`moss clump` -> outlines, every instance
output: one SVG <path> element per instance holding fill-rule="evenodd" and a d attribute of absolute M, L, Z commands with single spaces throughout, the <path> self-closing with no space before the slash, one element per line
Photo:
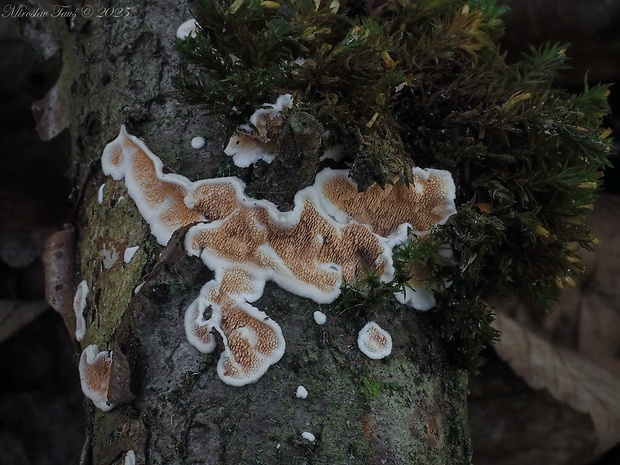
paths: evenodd
<path fill-rule="evenodd" d="M 183 56 L 196 66 L 175 80 L 176 88 L 187 101 L 200 104 L 225 117 L 230 129 L 247 120 L 253 110 L 287 92 L 294 96 L 295 110 L 310 113 L 342 148 L 353 178 L 362 190 L 375 183 L 408 182 L 411 165 L 450 170 L 457 185 L 457 214 L 432 234 L 436 241 L 451 246 L 457 263 L 455 267 L 431 267 L 433 281 L 454 283 L 439 295 L 436 320 L 465 363 L 473 363 L 481 342 L 493 334 L 488 325 L 493 316 L 483 300 L 491 294 L 524 296 L 539 307 L 550 310 L 558 287 L 572 283 L 572 276 L 581 269 L 576 251 L 594 244 L 584 219 L 592 207 L 611 146 L 610 132 L 601 127 L 602 118 L 608 113 L 607 86 L 586 86 L 579 96 L 553 87 L 553 79 L 565 66 L 565 46 L 547 45 L 509 63 L 497 44 L 503 33 L 501 10 L 493 0 L 392 0 L 368 12 L 355 1 L 283 0 L 279 2 L 199 0 L 195 13 L 199 27 L 196 38 L 176 43 Z"/>

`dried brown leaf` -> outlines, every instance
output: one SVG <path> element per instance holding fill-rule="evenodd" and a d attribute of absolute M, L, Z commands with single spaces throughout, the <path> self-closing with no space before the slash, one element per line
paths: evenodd
<path fill-rule="evenodd" d="M 36 121 L 36 129 L 42 141 L 46 141 L 51 140 L 63 131 L 68 125 L 68 117 L 70 110 L 70 105 L 71 95 L 69 88 L 68 73 L 63 71 L 68 67 L 64 66 L 58 80 L 42 99 L 33 103 L 31 108 Z"/>
<path fill-rule="evenodd" d="M 556 347 L 542 337 L 527 329 L 509 317 L 498 312 L 494 326 L 501 332 L 501 339 L 494 346 L 498 354 L 528 385 L 537 390 L 544 389 L 558 401 L 566 403 L 579 412 L 587 413 L 591 416 L 599 441 L 596 453 L 603 453 L 620 441 L 620 378 L 594 360 L 571 349 Z"/>
<path fill-rule="evenodd" d="M 33 301 L 21 300 L 0 300 L 0 342 L 7 339 L 36 318 L 48 308 L 47 302 L 40 300 Z"/>
<path fill-rule="evenodd" d="M 61 314 L 67 328 L 73 339 L 75 335 L 75 314 L 73 310 L 73 301 L 76 284 L 74 276 L 76 239 L 74 230 L 64 230 L 55 233 L 46 240 L 42 257 L 45 268 L 45 298 L 49 305 Z"/>

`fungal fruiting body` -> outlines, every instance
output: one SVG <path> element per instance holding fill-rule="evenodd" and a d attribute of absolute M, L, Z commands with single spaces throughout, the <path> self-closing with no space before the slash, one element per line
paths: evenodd
<path fill-rule="evenodd" d="M 322 325 L 326 323 L 327 317 L 324 313 L 319 311 L 315 311 L 313 314 L 314 321 L 319 325 Z"/>
<path fill-rule="evenodd" d="M 225 345 L 218 364 L 218 376 L 229 385 L 242 385 L 254 382 L 284 354 L 285 343 L 280 326 L 251 303 L 259 299 L 268 280 L 297 295 L 311 299 L 318 303 L 332 303 L 339 295 L 342 282 L 353 282 L 372 268 L 384 283 L 394 279 L 392 248 L 408 239 L 408 229 L 424 235 L 433 225 L 444 224 L 455 211 L 454 200 L 455 187 L 451 177 L 446 171 L 414 169 L 411 186 L 396 184 L 383 190 L 376 186 L 360 193 L 346 171 L 326 169 L 317 174 L 315 184 L 296 192 L 294 210 L 281 213 L 273 203 L 244 196 L 244 182 L 236 178 L 218 178 L 192 182 L 182 176 L 163 173 L 163 164 L 139 138 L 129 135 L 122 126 L 119 136 L 105 147 L 102 157 L 103 172 L 117 180 L 125 179 L 126 188 L 159 243 L 165 245 L 177 228 L 194 223 L 185 236 L 185 247 L 188 254 L 198 256 L 215 274 L 214 279 L 206 284 L 186 312 L 185 327 L 188 339 L 198 350 L 207 353 L 215 350 L 216 342 L 213 332 L 219 333 Z M 426 286 L 412 283 L 416 292 L 433 294 Z M 407 303 L 415 308 L 416 299 L 407 299 Z M 253 125 L 260 132 L 260 119 Z M 284 99 L 279 107 L 287 105 Z"/>
<path fill-rule="evenodd" d="M 303 386 L 298 386 L 298 387 L 296 390 L 296 397 L 301 399 L 305 399 L 308 397 L 308 393 L 307 389 Z"/>
<path fill-rule="evenodd" d="M 365 355 L 372 359 L 381 359 L 390 355 L 392 348 L 392 339 L 389 333 L 381 328 L 376 322 L 369 322 L 361 329 L 358 335 L 358 347 Z"/>
<path fill-rule="evenodd" d="M 98 345 L 90 345 L 85 348 L 80 357 L 79 370 L 81 385 L 84 395 L 93 401 L 96 407 L 105 412 L 114 408 L 114 405 L 108 401 L 108 394 L 112 363 L 112 353 L 107 351 L 99 351 Z"/>
<path fill-rule="evenodd" d="M 98 202 L 100 205 L 103 204 L 104 196 L 105 183 L 104 183 L 99 187 L 98 192 Z"/>
<path fill-rule="evenodd" d="M 139 246 L 135 246 L 133 247 L 129 247 L 125 249 L 124 256 L 124 261 L 125 263 L 129 263 L 133 258 L 139 249 Z"/>
<path fill-rule="evenodd" d="M 126 453 L 124 461 L 124 465 L 135 465 L 136 463 L 136 456 L 134 451 L 132 450 L 130 450 Z"/>
<path fill-rule="evenodd" d="M 251 115 L 250 123 L 240 126 L 230 139 L 228 144 L 224 150 L 225 154 L 232 157 L 235 165 L 242 168 L 246 168 L 261 160 L 271 164 L 276 155 L 278 138 L 285 121 L 282 111 L 293 108 L 293 100 L 291 94 L 286 94 L 279 97 L 274 104 L 266 104 Z"/>
<path fill-rule="evenodd" d="M 176 37 L 181 40 L 185 40 L 189 37 L 194 38 L 196 37 L 196 29 L 197 25 L 195 19 L 190 19 L 179 26 L 176 32 Z"/>
<path fill-rule="evenodd" d="M 87 283 L 83 280 L 78 284 L 74 298 L 73 307 L 75 314 L 75 336 L 77 341 L 81 341 L 86 333 L 86 323 L 84 315 L 84 311 L 86 307 L 89 290 Z"/>
<path fill-rule="evenodd" d="M 315 438 L 314 434 L 313 434 L 309 432 L 303 432 L 302 435 L 303 438 L 311 442 L 314 442 L 316 438 Z"/>
<path fill-rule="evenodd" d="M 203 137 L 197 136 L 198 137 L 194 137 L 191 141 L 191 146 L 192 148 L 197 150 L 203 148 L 205 145 L 205 140 Z"/>

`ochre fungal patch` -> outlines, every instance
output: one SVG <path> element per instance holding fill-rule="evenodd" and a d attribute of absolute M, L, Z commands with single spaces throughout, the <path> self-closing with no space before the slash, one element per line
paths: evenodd
<path fill-rule="evenodd" d="M 218 364 L 218 374 L 223 381 L 234 386 L 254 382 L 283 356 L 285 344 L 280 327 L 264 313 L 250 304 L 261 297 L 266 282 L 271 279 L 288 291 L 321 303 L 331 303 L 339 296 L 341 283 L 354 281 L 373 268 L 384 282 L 393 280 L 392 248 L 408 239 L 408 228 L 423 234 L 436 224 L 443 224 L 454 211 L 454 185 L 450 174 L 443 171 L 414 168 L 411 186 L 395 184 L 383 190 L 376 186 L 361 194 L 345 170 L 324 170 L 317 175 L 315 184 L 297 192 L 293 210 L 281 213 L 273 203 L 244 196 L 244 183 L 236 178 L 219 178 L 192 182 L 182 176 L 163 173 L 163 165 L 141 140 L 128 134 L 123 127 L 118 137 L 105 148 L 102 158 L 103 171 L 117 180 L 124 179 L 128 191 L 159 242 L 165 245 L 176 228 L 195 223 L 185 236 L 185 248 L 189 254 L 199 256 L 207 266 L 215 272 L 215 278 L 204 286 L 198 297 L 186 311 L 185 326 L 189 342 L 202 352 L 212 352 L 217 344 L 216 333 L 223 339 L 224 349 Z M 267 128 L 271 115 L 285 106 L 284 100 L 257 114 L 268 122 L 252 121 L 259 143 L 266 143 Z M 426 296 L 423 307 L 427 308 L 432 291 L 422 285 L 418 291 Z M 415 307 L 416 300 L 402 295 L 405 302 Z"/>
<path fill-rule="evenodd" d="M 255 111 L 250 118 L 250 123 L 238 127 L 236 131 L 231 137 L 224 151 L 226 155 L 231 156 L 235 165 L 242 168 L 246 168 L 261 160 L 271 164 L 277 153 L 279 139 L 286 121 L 282 112 L 292 108 L 293 100 L 291 94 L 286 94 L 279 97 L 274 104 L 266 104 L 261 108 Z"/>
<path fill-rule="evenodd" d="M 389 236 L 403 224 L 409 224 L 415 232 L 427 232 L 433 225 L 444 224 L 450 216 L 456 212 L 454 204 L 455 191 L 451 176 L 447 171 L 431 169 L 425 170 L 416 167 L 412 169 L 413 180 L 409 187 L 401 183 L 388 184 L 382 189 L 377 183 L 364 192 L 359 192 L 353 182 L 345 176 L 330 177 L 323 180 L 322 192 L 329 204 L 334 206 L 340 211 L 328 210 L 341 222 L 353 220 L 370 226 L 374 232 L 382 236 Z M 349 217 L 342 217 L 343 213 Z"/>
<path fill-rule="evenodd" d="M 98 345 L 90 345 L 84 349 L 80 357 L 79 370 L 81 385 L 85 396 L 92 400 L 96 407 L 105 412 L 114 408 L 114 404 L 108 403 L 108 393 L 112 364 L 112 353 L 107 351 L 99 351 Z"/>
<path fill-rule="evenodd" d="M 390 355 L 392 348 L 392 339 L 389 333 L 381 328 L 376 322 L 369 322 L 360 331 L 358 335 L 358 347 L 365 355 L 372 359 L 381 359 Z"/>

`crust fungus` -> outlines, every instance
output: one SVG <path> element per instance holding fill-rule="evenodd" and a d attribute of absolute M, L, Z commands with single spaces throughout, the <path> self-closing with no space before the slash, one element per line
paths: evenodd
<path fill-rule="evenodd" d="M 416 167 L 412 169 L 412 182 L 410 186 L 399 183 L 389 184 L 382 188 L 377 183 L 364 192 L 359 192 L 354 182 L 340 172 L 322 171 L 317 177 L 317 182 L 322 183 L 322 192 L 326 200 L 325 207 L 329 214 L 342 223 L 355 222 L 369 225 L 376 234 L 386 237 L 399 233 L 400 225 L 409 224 L 415 233 L 424 233 L 430 230 L 432 226 L 445 224 L 449 217 L 456 212 L 454 201 L 455 197 L 455 185 L 449 172 L 435 169 L 423 169 Z"/>
<path fill-rule="evenodd" d="M 291 94 L 286 94 L 279 97 L 274 104 L 266 104 L 251 115 L 249 124 L 241 125 L 230 139 L 228 145 L 224 150 L 225 154 L 232 157 L 235 165 L 241 168 L 246 168 L 261 160 L 270 163 L 274 160 L 277 149 L 277 142 L 285 121 L 282 111 L 292 108 L 293 100 Z"/>
<path fill-rule="evenodd" d="M 129 247 L 125 249 L 124 256 L 124 261 L 125 263 L 129 263 L 133 258 L 139 249 L 141 247 L 137 246 L 133 246 L 135 247 Z"/>
<path fill-rule="evenodd" d="M 315 435 L 309 432 L 303 432 L 302 435 L 303 438 L 311 442 L 314 442 L 316 438 L 315 439 Z"/>
<path fill-rule="evenodd" d="M 185 328 L 189 342 L 202 352 L 209 353 L 216 348 L 216 340 L 211 331 L 215 330 L 224 340 L 224 350 L 220 357 L 217 369 L 220 379 L 228 384 L 239 386 L 254 382 L 260 378 L 272 364 L 281 359 L 285 349 L 285 342 L 280 327 L 263 312 L 246 302 L 242 297 L 250 298 L 259 295 L 251 280 L 251 276 L 244 269 L 232 268 L 227 270 L 219 283 L 217 278 L 203 287 L 199 296 L 186 311 L 185 320 Z M 212 314 L 207 320 L 203 313 L 209 309 Z"/>
<path fill-rule="evenodd" d="M 102 184 L 101 184 L 98 190 L 98 202 L 101 206 L 103 203 L 104 199 L 104 195 L 105 183 L 104 183 Z"/>
<path fill-rule="evenodd" d="M 176 37 L 181 40 L 185 40 L 189 37 L 194 38 L 196 37 L 196 29 L 197 25 L 195 19 L 190 19 L 179 26 L 176 32 Z"/>
<path fill-rule="evenodd" d="M 389 333 L 384 330 L 375 322 L 369 322 L 361 329 L 358 335 L 358 347 L 365 355 L 372 359 L 381 359 L 390 355 L 392 348 L 392 339 Z"/>
<path fill-rule="evenodd" d="M 110 410 L 116 406 L 108 401 L 109 382 L 110 378 L 112 361 L 112 353 L 107 351 L 99 351 L 98 345 L 90 345 L 84 349 L 80 357 L 79 370 L 81 384 L 84 395 L 90 399 L 96 407 L 105 412 Z"/>
<path fill-rule="evenodd" d="M 301 386 L 301 385 L 297 387 L 296 392 L 296 397 L 301 399 L 305 399 L 308 397 L 308 393 L 307 389 L 303 386 Z"/>
<path fill-rule="evenodd" d="M 134 451 L 133 450 L 129 450 L 126 454 L 124 460 L 124 465 L 136 465 L 136 455 Z"/>
<path fill-rule="evenodd" d="M 200 149 L 204 147 L 206 142 L 204 138 L 200 136 L 198 136 L 191 139 L 191 147 L 196 150 Z"/>
<path fill-rule="evenodd" d="M 93 344 L 85 348 L 80 357 L 79 370 L 81 384 L 84 395 L 93 401 L 95 406 L 106 413 L 117 405 L 132 400 L 134 396 L 129 389 L 130 377 L 130 369 L 126 358 L 120 350 L 110 351 L 99 351 L 98 346 Z"/>
<path fill-rule="evenodd" d="M 327 317 L 324 313 L 319 311 L 315 311 L 313 314 L 314 321 L 319 325 L 322 325 L 326 323 Z"/>
<path fill-rule="evenodd" d="M 224 346 L 218 365 L 219 378 L 230 385 L 242 385 L 256 381 L 274 363 L 283 356 L 285 344 L 280 327 L 263 312 L 250 304 L 261 297 L 266 281 L 271 280 L 292 293 L 322 303 L 332 303 L 338 296 L 343 282 L 353 282 L 373 268 L 383 282 L 394 279 L 392 247 L 407 239 L 409 227 L 422 235 L 436 224 L 443 224 L 454 211 L 454 184 L 448 172 L 414 168 L 411 186 L 395 184 L 383 190 L 376 186 L 362 193 L 348 177 L 348 171 L 326 169 L 319 173 L 314 184 L 297 192 L 293 210 L 281 213 L 272 202 L 247 197 L 244 193 L 245 184 L 236 177 L 209 179 L 192 182 L 180 175 L 164 174 L 162 163 L 139 138 L 129 135 L 122 126 L 119 136 L 105 148 L 102 157 L 103 172 L 117 180 L 125 179 L 126 188 L 159 243 L 165 246 L 174 231 L 183 226 L 195 223 L 186 234 L 185 247 L 188 254 L 198 256 L 215 274 L 215 278 L 204 286 L 197 298 L 186 311 L 185 328 L 189 342 L 202 352 L 213 352 L 220 337 Z M 257 111 L 251 119 L 253 138 L 262 144 L 269 143 L 282 110 L 293 104 L 291 96 L 281 96 L 276 103 Z M 416 307 L 417 300 L 404 297 L 406 302 Z"/>
<path fill-rule="evenodd" d="M 89 288 L 85 280 L 81 281 L 77 287 L 73 303 L 73 307 L 75 315 L 75 336 L 78 342 L 82 340 L 86 333 L 86 322 L 84 316 L 84 311 L 86 307 Z"/>

